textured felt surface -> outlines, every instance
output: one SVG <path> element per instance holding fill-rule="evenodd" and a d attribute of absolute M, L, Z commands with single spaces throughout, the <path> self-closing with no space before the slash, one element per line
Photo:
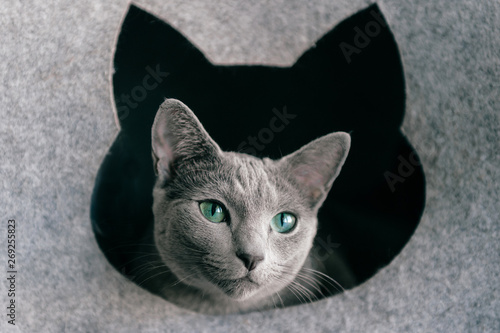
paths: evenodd
<path fill-rule="evenodd" d="M 90 197 L 96 172 L 117 132 L 110 95 L 110 73 L 116 35 L 128 4 L 124 1 L 92 1 L 74 2 L 65 1 L 32 1 L 29 5 L 18 2 L 5 3 L 0 10 L 0 64 L 1 82 L 0 163 L 2 233 L 6 235 L 6 219 L 16 218 L 18 274 L 16 299 L 17 309 L 16 329 L 7 324 L 5 314 L 0 324 L 0 331 L 43 332 L 181 332 L 313 331 L 378 332 L 494 332 L 500 330 L 500 265 L 499 221 L 500 137 L 499 112 L 500 104 L 500 6 L 497 2 L 457 1 L 378 1 L 398 43 L 406 72 L 407 106 L 403 129 L 421 157 L 427 179 L 427 202 L 422 221 L 408 244 L 392 263 L 363 285 L 345 294 L 312 304 L 269 312 L 215 317 L 188 313 L 150 294 L 125 279 L 107 263 L 96 244 L 89 220 Z M 187 36 L 214 62 L 232 64 L 243 63 L 289 65 L 316 40 L 341 20 L 368 5 L 366 1 L 297 1 L 272 2 L 142 1 L 137 3 L 168 21 Z M 2 278 L 1 301 L 7 302 L 7 280 Z M 7 252 L 1 250 L 2 270 L 6 271 Z"/>

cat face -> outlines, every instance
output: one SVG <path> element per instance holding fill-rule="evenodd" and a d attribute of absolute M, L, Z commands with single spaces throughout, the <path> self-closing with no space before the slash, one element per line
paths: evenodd
<path fill-rule="evenodd" d="M 349 135 L 345 133 L 333 133 L 316 140 L 292 154 L 275 161 L 232 152 L 223 152 L 203 128 L 192 111 L 179 101 L 170 99 L 162 104 L 156 116 L 152 131 L 153 160 L 157 179 L 154 191 L 155 242 L 163 261 L 179 280 L 198 289 L 204 293 L 228 297 L 239 301 L 266 297 L 282 289 L 292 281 L 303 265 L 311 248 L 317 227 L 317 212 L 346 158 L 350 143 Z"/>

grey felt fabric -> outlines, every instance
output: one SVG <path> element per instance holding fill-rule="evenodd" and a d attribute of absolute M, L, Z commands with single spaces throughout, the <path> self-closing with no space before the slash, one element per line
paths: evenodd
<path fill-rule="evenodd" d="M 0 249 L 1 309 L 7 307 L 7 219 L 16 219 L 18 276 L 16 294 L 17 315 L 15 328 L 7 323 L 6 310 L 1 311 L 0 332 L 228 332 L 283 331 L 314 332 L 500 332 L 500 209 L 500 122 L 500 2 L 494 1 L 458 0 L 424 1 L 383 0 L 378 2 L 398 42 L 406 73 L 408 101 L 403 129 L 422 159 L 427 179 L 427 203 L 421 223 L 408 244 L 392 263 L 364 284 L 344 294 L 312 304 L 248 315 L 210 316 L 188 313 L 149 293 L 128 281 L 109 265 L 96 245 L 89 221 L 89 202 L 96 172 L 117 131 L 110 94 L 110 78 L 115 38 L 128 5 L 126 1 L 5 1 L 0 8 L 0 113 L 0 163 L 1 208 Z M 289 65 L 305 50 L 340 21 L 368 5 L 367 1 L 342 0 L 284 1 L 144 1 L 137 4 L 165 19 L 187 36 L 214 62 Z"/>

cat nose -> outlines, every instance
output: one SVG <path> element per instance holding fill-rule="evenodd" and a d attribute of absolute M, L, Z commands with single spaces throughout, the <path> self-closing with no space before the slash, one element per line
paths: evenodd
<path fill-rule="evenodd" d="M 253 255 L 246 253 L 236 253 L 237 257 L 242 260 L 246 268 L 250 271 L 256 268 L 257 264 L 265 259 L 264 258 L 263 256 Z"/>

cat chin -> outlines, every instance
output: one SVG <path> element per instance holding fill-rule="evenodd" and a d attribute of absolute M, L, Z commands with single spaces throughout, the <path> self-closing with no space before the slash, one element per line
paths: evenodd
<path fill-rule="evenodd" d="M 232 300 L 237 301 L 245 301 L 257 295 L 259 290 L 259 284 L 252 280 L 248 277 L 243 277 L 243 278 L 231 280 L 221 280 L 216 283 L 216 285 L 221 292 L 226 296 Z"/>
<path fill-rule="evenodd" d="M 216 298 L 221 297 L 240 302 L 253 298 L 259 294 L 260 287 L 259 283 L 247 276 L 234 279 L 219 279 L 216 283 L 212 277 L 208 277 L 201 273 L 196 277 L 185 273 L 181 268 L 176 265 L 170 265 L 171 271 L 176 277 L 176 281 L 182 281 L 182 283 L 197 289 L 205 294 L 211 294 Z"/>

